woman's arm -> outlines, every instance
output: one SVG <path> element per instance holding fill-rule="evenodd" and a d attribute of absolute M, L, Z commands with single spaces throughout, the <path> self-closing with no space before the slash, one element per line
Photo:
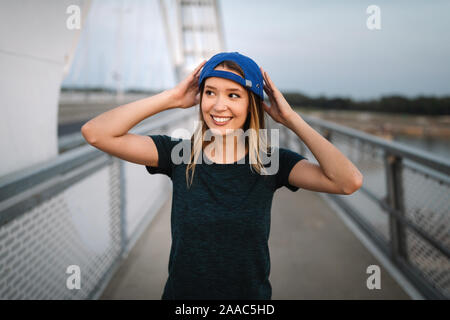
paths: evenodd
<path fill-rule="evenodd" d="M 99 140 L 123 136 L 136 125 L 147 118 L 162 111 L 177 107 L 172 93 L 169 89 L 156 95 L 138 100 L 115 108 L 101 114 L 90 120 L 82 126 L 81 131 L 86 140 L 94 146 Z"/>
<path fill-rule="evenodd" d="M 129 133 L 130 129 L 143 120 L 159 112 L 172 108 L 176 105 L 171 91 L 164 91 L 159 94 L 120 106 L 101 114 L 84 124 L 81 130 L 82 134 L 88 143 L 100 150 L 123 160 L 138 164 L 154 166 L 158 166 L 158 154 L 156 146 L 151 137 Z"/>
<path fill-rule="evenodd" d="M 295 183 L 301 183 L 301 180 L 308 184 L 308 177 L 312 178 L 309 182 L 310 185 L 317 181 L 318 187 L 323 186 L 321 191 L 335 193 L 331 185 L 332 190 L 325 189 L 333 183 L 344 194 L 350 194 L 361 188 L 363 181 L 363 176 L 353 163 L 339 151 L 336 147 L 304 121 L 299 114 L 293 112 L 287 122 L 287 127 L 293 131 L 306 145 L 313 154 L 319 163 L 321 171 L 320 173 L 316 168 L 311 168 L 315 164 L 310 163 L 309 165 L 297 163 L 292 170 L 289 178 Z M 325 177 L 319 175 L 322 171 L 329 181 L 326 181 Z M 308 176 L 308 168 L 310 172 Z M 307 170 L 302 170 L 303 167 Z"/>
<path fill-rule="evenodd" d="M 143 120 L 160 112 L 172 108 L 188 108 L 198 104 L 199 97 L 198 86 L 199 71 L 206 61 L 203 61 L 197 68 L 175 87 L 150 97 L 142 99 L 120 106 L 101 114 L 85 123 L 81 128 L 81 132 L 88 143 L 101 150 L 107 153 L 127 161 L 139 164 L 154 166 L 158 166 L 158 155 L 156 146 L 151 138 L 152 137 L 133 134 L 127 132 L 132 128 Z"/>
<path fill-rule="evenodd" d="M 310 190 L 322 192 L 344 194 L 350 194 L 361 188 L 363 181 L 363 176 L 350 160 L 343 155 L 337 148 L 305 122 L 290 106 L 281 93 L 276 87 L 266 72 L 261 68 L 265 82 L 264 89 L 268 96 L 271 103 L 270 107 L 263 101 L 263 106 L 266 112 L 277 122 L 291 129 L 307 146 L 319 162 L 320 166 L 312 163 L 306 160 L 299 161 L 292 169 L 289 176 L 289 183 L 295 186 Z"/>

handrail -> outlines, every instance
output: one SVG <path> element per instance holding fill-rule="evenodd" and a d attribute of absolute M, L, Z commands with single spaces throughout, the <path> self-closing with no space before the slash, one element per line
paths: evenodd
<path fill-rule="evenodd" d="M 363 141 L 379 147 L 391 154 L 410 159 L 426 166 L 431 167 L 444 173 L 450 176 L 450 161 L 449 161 L 443 157 L 424 152 L 421 149 L 410 147 L 395 141 L 389 141 L 367 133 L 351 128 L 325 120 L 310 116 L 302 115 L 305 121 L 311 124 L 325 128 Z"/>
<path fill-rule="evenodd" d="M 393 262 L 416 286 L 427 298 L 438 299 L 445 299 L 446 295 L 442 290 L 438 290 L 434 283 L 423 275 L 421 270 L 417 265 L 413 264 L 408 256 L 409 252 L 406 246 L 407 238 L 405 229 L 409 228 L 436 251 L 435 255 L 439 254 L 448 261 L 450 257 L 450 250 L 445 244 L 437 241 L 434 236 L 427 232 L 424 228 L 405 216 L 406 209 L 404 193 L 403 171 L 406 167 L 414 172 L 439 182 L 441 186 L 450 186 L 450 161 L 442 157 L 424 152 L 420 149 L 411 147 L 394 141 L 388 141 L 361 131 L 318 118 L 302 115 L 305 121 L 325 132 L 324 136 L 333 143 L 337 133 L 363 144 L 369 144 L 382 150 L 381 158 L 384 165 L 384 173 L 386 177 L 387 199 L 379 199 L 375 193 L 365 186 L 361 186 L 361 191 L 386 212 L 389 218 L 388 229 L 390 236 L 388 241 L 382 239 L 376 229 L 364 219 L 358 210 L 352 206 L 348 200 L 329 194 L 329 198 L 342 208 L 383 252 L 388 253 Z M 301 146 L 300 140 L 297 141 Z"/>
<path fill-rule="evenodd" d="M 420 277 L 420 272 L 401 254 L 404 249 L 405 235 L 403 229 L 408 228 L 412 230 L 445 257 L 449 258 L 449 249 L 443 244 L 438 242 L 431 233 L 426 232 L 423 228 L 404 216 L 403 197 L 403 189 L 400 174 L 405 167 L 445 184 L 450 185 L 450 162 L 446 159 L 394 141 L 387 141 L 355 129 L 350 128 L 324 120 L 308 116 L 302 114 L 302 118 L 311 125 L 319 127 L 327 132 L 326 136 L 332 139 L 334 133 L 338 133 L 362 143 L 370 144 L 382 150 L 388 187 L 388 200 L 378 198 L 374 192 L 365 186 L 360 189 L 372 201 L 382 208 L 388 215 L 390 222 L 388 227 L 391 234 L 390 243 L 383 240 L 375 229 L 358 216 L 358 211 L 351 206 L 346 199 L 332 195 L 336 201 L 362 228 L 385 253 L 389 249 L 395 264 L 429 297 L 444 297 L 426 279 Z M 14 219 L 23 211 L 24 199 L 17 199 L 27 197 L 29 207 L 58 188 L 78 180 L 104 166 L 111 164 L 112 157 L 90 145 L 85 145 L 67 151 L 48 161 L 12 173 L 0 178 L 0 226 Z M 156 117 L 142 123 L 131 130 L 132 133 L 146 135 L 151 131 L 157 129 L 163 129 L 194 114 L 193 108 L 185 110 L 167 110 L 164 117 Z M 86 142 L 80 132 L 66 140 L 79 145 Z M 36 195 L 40 191 L 35 188 L 43 184 L 47 186 L 46 195 Z M 22 209 L 14 207 L 17 200 L 22 201 Z M 119 203 L 124 206 L 123 198 Z M 298 144 L 302 142 L 297 138 Z M 124 236 L 121 241 L 126 241 Z M 406 162 L 411 159 L 411 163 Z"/>
<path fill-rule="evenodd" d="M 94 299 L 98 298 L 110 278 L 127 254 L 131 243 L 145 229 L 139 228 L 129 232 L 127 223 L 132 214 L 126 204 L 129 199 L 137 199 L 145 194 L 132 197 L 127 195 L 125 162 L 102 151 L 86 143 L 79 132 L 68 140 L 79 139 L 78 144 L 85 144 L 60 154 L 49 160 L 0 177 L 0 244 L 5 250 L 1 250 L 0 263 L 4 266 L 0 280 L 0 298 L 81 298 Z M 194 115 L 194 108 L 187 110 L 170 110 L 145 120 L 129 131 L 136 134 L 147 135 L 153 130 L 166 132 L 172 127 Z M 65 277 L 58 268 L 65 267 L 74 262 L 86 271 L 90 269 L 98 271 L 98 277 L 84 278 L 82 289 L 78 291 L 64 290 Z M 93 216 L 83 215 L 85 203 L 78 205 L 79 196 L 77 192 L 85 192 L 97 184 L 98 182 L 98 197 L 94 196 L 89 199 L 98 211 Z M 152 203 L 140 221 L 141 225 L 148 224 L 152 217 L 165 200 L 166 193 L 162 192 Z M 87 237 L 92 239 L 94 230 L 79 224 L 98 223 L 101 221 L 99 232 L 102 236 L 101 246 L 95 247 L 96 241 L 86 243 Z M 36 282 L 29 283 L 21 274 L 28 264 L 36 265 Z M 60 280 L 62 285 L 55 283 L 55 276 Z M 80 232 L 81 228 L 88 233 Z"/>
<path fill-rule="evenodd" d="M 105 153 L 88 144 L 80 147 L 70 150 L 57 156 L 53 159 L 35 165 L 9 174 L 4 176 L 0 177 L 0 202 L 12 197 L 55 176 L 66 173 L 88 162 L 105 155 Z M 184 118 L 193 111 L 188 112 L 179 110 L 167 110 L 167 116 L 141 125 L 134 128 L 131 132 L 144 135 L 148 132 L 162 127 Z M 78 139 L 84 139 L 80 133 Z"/>

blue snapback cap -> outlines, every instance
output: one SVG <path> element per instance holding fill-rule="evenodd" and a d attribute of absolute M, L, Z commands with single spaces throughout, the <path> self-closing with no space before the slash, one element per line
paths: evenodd
<path fill-rule="evenodd" d="M 250 58 L 237 52 L 222 52 L 213 56 L 205 63 L 200 74 L 198 85 L 200 87 L 203 81 L 204 80 L 209 77 L 219 77 L 228 79 L 236 82 L 247 88 L 264 100 L 263 81 L 263 77 L 259 66 Z M 244 78 L 234 73 L 221 70 L 213 70 L 221 61 L 230 60 L 238 64 L 242 69 L 244 73 Z"/>

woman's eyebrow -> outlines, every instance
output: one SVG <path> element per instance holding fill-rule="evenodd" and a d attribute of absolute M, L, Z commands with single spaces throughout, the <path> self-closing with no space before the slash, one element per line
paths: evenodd
<path fill-rule="evenodd" d="M 229 91 L 241 91 L 241 89 L 239 88 L 229 88 L 225 90 Z M 206 85 L 205 88 L 217 89 L 215 87 L 208 85 Z"/>

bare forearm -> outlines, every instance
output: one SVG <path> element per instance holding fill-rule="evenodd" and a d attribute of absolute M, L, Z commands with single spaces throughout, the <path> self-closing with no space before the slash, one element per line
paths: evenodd
<path fill-rule="evenodd" d="M 123 105 L 117 107 L 101 114 L 90 120 L 83 126 L 82 131 L 84 135 L 94 136 L 95 138 L 106 137 L 116 137 L 124 135 L 132 128 L 143 120 L 162 111 L 176 107 L 170 90 L 167 90 L 153 96 L 145 98 Z"/>
<path fill-rule="evenodd" d="M 363 177 L 361 173 L 351 161 L 346 157 L 331 143 L 314 129 L 296 113 L 294 113 L 287 126 L 305 143 L 318 161 L 325 175 L 331 180 L 345 189 L 351 189 L 356 185 L 361 185 Z"/>

